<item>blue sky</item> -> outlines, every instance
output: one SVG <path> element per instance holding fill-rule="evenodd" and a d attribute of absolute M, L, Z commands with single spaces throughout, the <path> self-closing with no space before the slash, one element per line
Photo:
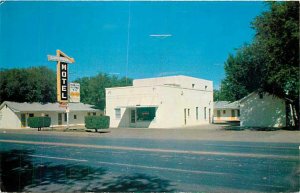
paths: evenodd
<path fill-rule="evenodd" d="M 251 21 L 268 7 L 262 2 L 6 2 L 0 5 L 0 68 L 19 68 L 43 65 L 55 70 L 55 62 L 47 62 L 47 54 L 55 55 L 55 50 L 59 49 L 74 58 L 76 62 L 69 67 L 71 81 L 79 77 L 96 75 L 99 71 L 120 76 L 127 76 L 133 78 L 145 78 L 180 74 L 190 76 L 212 80 L 216 89 L 224 77 L 224 63 L 229 53 L 234 53 L 235 49 L 252 40 L 255 31 L 251 27 Z M 165 38 L 151 37 L 150 34 L 172 34 L 172 37 Z"/>

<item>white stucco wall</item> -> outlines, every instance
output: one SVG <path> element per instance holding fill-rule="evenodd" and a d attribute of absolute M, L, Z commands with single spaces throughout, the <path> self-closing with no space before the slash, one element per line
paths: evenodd
<path fill-rule="evenodd" d="M 84 119 L 84 117 L 88 115 L 89 112 L 81 111 L 76 111 L 72 112 L 72 110 L 69 114 L 69 124 L 70 126 L 75 125 L 83 125 L 85 124 Z M 51 126 L 59 126 L 58 121 L 58 112 L 49 112 L 51 113 L 47 113 L 51 118 Z M 67 121 L 65 121 L 65 113 L 62 113 L 62 124 L 60 125 L 64 126 L 67 125 Z M 101 112 L 96 112 L 96 115 L 103 115 L 103 113 Z M 90 112 L 90 113 L 92 117 L 93 112 Z M 76 115 L 76 119 L 75 120 L 74 115 Z M 39 115 L 34 115 L 37 116 Z"/>
<path fill-rule="evenodd" d="M 258 94 L 254 93 L 248 97 L 240 103 L 240 110 L 241 116 L 240 118 L 241 122 L 241 126 L 252 127 L 282 127 L 286 126 L 286 115 L 285 104 L 284 100 L 278 98 L 271 95 L 265 94 L 262 99 L 260 99 Z"/>
<path fill-rule="evenodd" d="M 138 127 L 161 128 L 167 128 L 180 127 L 204 124 L 209 124 L 209 108 L 210 110 L 210 116 L 212 119 L 213 111 L 213 100 L 212 81 L 204 81 L 202 86 L 204 89 L 207 84 L 206 90 L 195 89 L 197 83 L 200 88 L 201 81 L 195 81 L 193 77 L 193 82 L 189 82 L 189 79 L 175 82 L 177 85 L 183 82 L 191 87 L 193 83 L 195 88 L 182 88 L 177 86 L 159 85 L 166 82 L 151 78 L 149 82 L 145 79 L 133 81 L 135 86 L 128 87 L 108 88 L 106 90 L 106 115 L 110 116 L 110 127 Z M 155 106 L 157 107 L 155 120 L 148 122 L 138 122 L 135 124 L 130 124 L 130 109 L 138 108 L 140 106 Z M 115 109 L 121 106 L 121 118 L 117 119 L 115 116 Z M 184 118 L 184 109 L 190 109 L 190 116 L 187 116 L 185 125 Z M 198 107 L 198 121 L 196 118 L 196 107 Z M 206 107 L 206 119 L 204 119 L 204 107 Z M 168 82 L 170 85 L 172 82 Z"/>
<path fill-rule="evenodd" d="M 133 86 L 137 87 L 144 86 L 148 86 L 167 85 L 177 85 L 181 87 L 182 88 L 188 88 L 192 89 L 203 90 L 212 91 L 213 89 L 212 81 L 187 76 L 179 75 L 177 76 L 172 76 L 155 78 L 137 79 L 133 80 Z"/>
<path fill-rule="evenodd" d="M 88 112 L 82 111 L 78 111 L 72 112 L 72 110 L 69 114 L 69 124 L 70 126 L 75 125 L 84 125 L 84 117 L 88 115 Z M 58 112 L 46 112 L 51 118 L 51 126 L 59 126 L 58 121 Z M 67 125 L 67 121 L 65 121 L 65 113 L 62 113 L 62 124 L 60 125 L 64 126 Z M 96 112 L 96 115 L 103 115 L 103 113 L 101 112 Z M 40 113 L 36 113 L 35 116 L 39 116 L 41 115 L 41 111 Z M 92 117 L 93 112 L 90 112 L 90 113 Z M 75 120 L 74 115 L 76 115 L 76 119 Z"/>
<path fill-rule="evenodd" d="M 0 128 L 6 128 L 17 129 L 21 128 L 21 122 L 19 117 L 8 107 L 4 106 L 0 111 Z"/>
<path fill-rule="evenodd" d="M 61 127 L 67 125 L 67 121 L 66 123 L 64 116 L 64 113 L 61 112 L 32 111 L 30 112 L 16 112 L 16 113 L 10 110 L 9 108 L 3 107 L 0 112 L 1 112 L 2 116 L 0 114 L 0 128 L 13 129 L 18 129 L 22 128 L 21 125 L 21 114 L 25 114 L 26 118 L 26 127 L 27 125 L 27 117 L 28 119 L 30 113 L 34 115 L 34 117 L 40 116 L 44 116 L 47 114 L 50 118 L 51 116 L 51 126 L 59 126 L 58 123 L 58 113 L 62 113 L 62 123 Z M 84 117 L 88 115 L 88 112 L 84 111 L 77 111 L 73 112 L 71 111 L 69 115 L 69 124 L 70 126 L 75 125 L 84 125 Z M 99 111 L 100 112 L 96 112 L 96 115 L 103 115 L 103 113 Z M 74 119 L 74 115 L 77 115 L 76 119 Z M 93 112 L 90 112 L 92 117 Z"/>

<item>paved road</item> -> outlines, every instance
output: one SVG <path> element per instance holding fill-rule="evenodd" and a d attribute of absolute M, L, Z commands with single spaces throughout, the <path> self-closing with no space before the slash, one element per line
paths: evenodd
<path fill-rule="evenodd" d="M 299 144 L 289 143 L 264 143 L 209 141 L 178 140 L 113 138 L 66 136 L 37 135 L 2 133 L 0 135 L 2 191 L 32 191 L 36 192 L 45 191 L 58 191 L 62 192 L 81 191 L 191 191 L 226 192 L 294 192 L 299 190 Z"/>

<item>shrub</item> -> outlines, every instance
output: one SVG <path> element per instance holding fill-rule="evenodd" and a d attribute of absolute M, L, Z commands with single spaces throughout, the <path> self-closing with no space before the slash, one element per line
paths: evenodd
<path fill-rule="evenodd" d="M 95 129 L 96 133 L 98 129 L 105 129 L 109 128 L 109 124 L 110 118 L 109 116 L 86 116 L 85 119 L 85 127 L 88 129 Z"/>
<path fill-rule="evenodd" d="M 34 128 L 38 128 L 38 131 L 41 130 L 42 127 L 49 127 L 51 124 L 51 118 L 49 117 L 30 117 L 27 119 L 28 125 L 29 127 Z"/>

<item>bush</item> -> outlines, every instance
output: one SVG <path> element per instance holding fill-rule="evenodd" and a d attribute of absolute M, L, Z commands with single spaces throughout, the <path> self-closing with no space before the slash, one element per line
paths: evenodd
<path fill-rule="evenodd" d="M 109 128 L 109 124 L 110 118 L 109 116 L 86 116 L 85 119 L 85 127 L 88 129 L 95 129 L 95 130 L 97 133 L 97 129 L 105 129 Z"/>
<path fill-rule="evenodd" d="M 29 127 L 34 128 L 38 128 L 38 130 L 41 130 L 42 127 L 49 127 L 51 124 L 51 118 L 49 117 L 30 117 L 27 119 L 28 125 Z"/>

